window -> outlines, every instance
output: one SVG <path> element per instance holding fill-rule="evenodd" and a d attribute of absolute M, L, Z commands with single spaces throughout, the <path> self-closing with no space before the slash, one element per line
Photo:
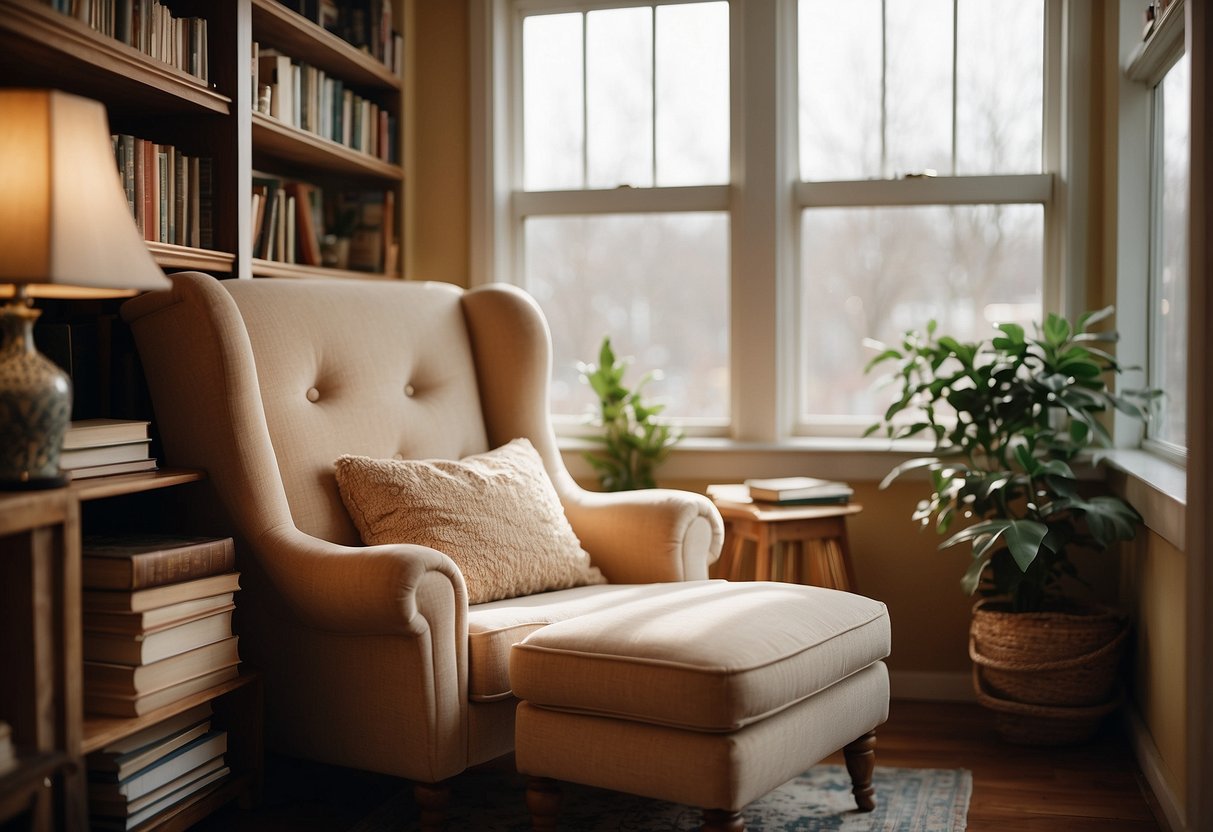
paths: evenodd
<path fill-rule="evenodd" d="M 554 339 L 553 414 L 566 425 L 584 415 L 593 400 L 575 365 L 595 357 L 602 336 L 610 334 L 618 353 L 635 357 L 634 375 L 659 367 L 665 378 L 650 390 L 668 403 L 667 414 L 698 431 L 769 443 L 797 435 L 858 435 L 886 405 L 864 372 L 866 339 L 889 340 L 932 319 L 961 338 L 985 336 L 995 322 L 1038 320 L 1042 310 L 1081 302 L 1080 292 L 1062 292 L 1060 273 L 1075 255 L 1063 246 L 1066 217 L 1083 210 L 1083 189 L 1070 191 L 1064 216 L 1055 202 L 1055 180 L 1067 141 L 1065 101 L 1082 113 L 1086 97 L 1062 94 L 1068 66 L 1082 66 L 1084 41 L 1094 30 L 1085 4 L 1062 15 L 1062 0 L 779 0 L 735 4 L 718 0 L 489 0 L 483 20 L 485 57 L 495 69 L 481 98 L 491 147 L 483 180 L 482 256 L 472 258 L 482 278 L 516 281 L 536 297 L 548 316 Z M 1074 144 L 1068 165 L 1086 164 Z"/>
<path fill-rule="evenodd" d="M 876 390 L 862 370 L 872 354 L 863 347 L 865 340 L 896 342 L 905 331 L 936 319 L 942 331 L 966 339 L 987 338 L 995 322 L 1028 323 L 1040 318 L 1044 280 L 1044 239 L 1051 182 L 1043 170 L 1045 9 L 1043 0 L 855 0 L 843 15 L 827 0 L 799 0 L 799 68 L 800 232 L 798 424 L 802 433 L 853 432 L 869 424 L 891 402 L 891 391 Z"/>
<path fill-rule="evenodd" d="M 670 415 L 709 425 L 725 425 L 729 414 L 729 221 L 726 186 L 729 175 L 729 10 L 726 2 L 600 8 L 570 13 L 529 13 L 521 16 L 522 188 L 514 200 L 523 285 L 538 299 L 551 324 L 554 347 L 552 411 L 558 416 L 579 417 L 593 404 L 592 393 L 578 379 L 577 362 L 595 360 L 602 337 L 610 334 L 617 353 L 634 357 L 632 382 L 651 369 L 662 369 L 664 378 L 649 391 L 668 403 Z"/>
<path fill-rule="evenodd" d="M 1157 419 L 1150 426 L 1149 437 L 1171 452 L 1181 453 L 1186 444 L 1185 416 L 1186 410 L 1188 195 L 1190 98 L 1189 93 L 1189 63 L 1186 54 L 1166 74 L 1154 90 L 1154 185 L 1153 190 L 1149 308 L 1148 372 L 1150 386 L 1164 391 Z"/>

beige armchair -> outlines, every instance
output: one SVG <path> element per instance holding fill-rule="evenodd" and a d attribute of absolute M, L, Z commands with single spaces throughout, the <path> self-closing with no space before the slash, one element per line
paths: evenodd
<path fill-rule="evenodd" d="M 465 291 L 449 284 L 365 281 L 219 281 L 200 273 L 175 274 L 172 289 L 135 298 L 121 309 L 137 340 L 168 465 L 206 469 L 198 525 L 235 535 L 243 588 L 236 601 L 242 658 L 265 673 L 267 741 L 289 754 L 435 783 L 513 749 L 515 705 L 507 672 L 510 646 L 549 623 L 662 591 L 645 584 L 705 578 L 722 545 L 722 520 L 703 496 L 666 490 L 597 495 L 578 488 L 561 461 L 547 414 L 550 338 L 538 306 L 520 290 L 498 284 Z M 381 458 L 463 458 L 526 436 L 541 455 L 574 530 L 610 583 L 468 607 L 462 574 L 444 553 L 415 545 L 362 546 L 337 492 L 332 463 L 342 453 Z"/>

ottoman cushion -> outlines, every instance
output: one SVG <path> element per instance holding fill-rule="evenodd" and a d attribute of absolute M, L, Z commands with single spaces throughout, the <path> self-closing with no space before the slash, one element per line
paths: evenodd
<path fill-rule="evenodd" d="M 890 648 L 889 619 L 884 604 L 858 595 L 822 588 L 776 583 L 723 583 L 711 581 L 668 596 L 639 599 L 549 625 L 533 633 L 510 651 L 510 677 L 515 696 L 537 706 L 707 732 L 730 732 L 787 709 L 887 656 Z"/>

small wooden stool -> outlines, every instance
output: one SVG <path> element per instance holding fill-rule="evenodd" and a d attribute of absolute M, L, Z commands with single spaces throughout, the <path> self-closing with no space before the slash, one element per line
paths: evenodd
<path fill-rule="evenodd" d="M 728 526 L 723 550 L 713 575 L 733 581 L 747 579 L 744 568 L 747 542 L 754 545 L 753 580 L 778 580 L 850 591 L 856 587 L 847 537 L 846 517 L 863 511 L 860 504 L 780 506 L 757 504 L 750 500 L 746 486 L 738 484 L 708 486 L 708 492 Z"/>

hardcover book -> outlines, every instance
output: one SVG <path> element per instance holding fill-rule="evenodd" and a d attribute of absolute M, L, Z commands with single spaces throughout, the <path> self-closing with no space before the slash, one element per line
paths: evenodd
<path fill-rule="evenodd" d="M 235 564 L 234 542 L 230 537 L 219 538 L 142 534 L 119 536 L 86 535 L 82 542 L 82 583 L 85 588 L 96 589 L 134 590 L 175 583 L 233 571 Z"/>
<path fill-rule="evenodd" d="M 83 661 L 83 680 L 89 692 L 125 696 L 142 696 L 239 663 L 237 646 L 238 638 L 234 636 L 141 666 L 89 661 Z"/>
<path fill-rule="evenodd" d="M 143 612 L 190 600 L 204 598 L 239 590 L 239 572 L 222 574 L 180 583 L 132 591 L 98 590 L 83 590 L 82 603 L 84 611 Z"/>
<path fill-rule="evenodd" d="M 231 610 L 202 618 L 149 634 L 132 636 L 109 633 L 84 631 L 82 640 L 83 656 L 86 661 L 115 663 L 134 666 L 150 664 L 205 645 L 231 637 Z"/>

